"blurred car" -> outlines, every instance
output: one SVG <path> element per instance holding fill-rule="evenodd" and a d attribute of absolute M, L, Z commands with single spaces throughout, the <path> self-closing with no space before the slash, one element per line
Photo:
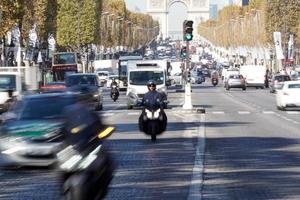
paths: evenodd
<path fill-rule="evenodd" d="M 40 93 L 50 93 L 65 92 L 66 90 L 66 86 L 65 82 L 50 82 L 40 87 Z"/>
<path fill-rule="evenodd" d="M 271 79 L 271 83 L 269 85 L 270 91 L 271 93 L 275 93 L 278 87 L 282 87 L 280 85 L 284 82 L 286 81 L 290 81 L 291 80 L 290 76 L 286 75 L 278 74 L 279 75 L 274 75 Z"/>
<path fill-rule="evenodd" d="M 243 88 L 241 89 L 246 90 L 246 83 L 244 77 L 241 75 L 231 75 L 226 79 L 225 84 L 225 86 L 226 90 L 230 90 L 232 88 Z"/>
<path fill-rule="evenodd" d="M 211 75 L 209 70 L 205 69 L 203 70 L 202 71 L 203 75 L 206 77 L 210 78 Z"/>
<path fill-rule="evenodd" d="M 47 94 L 38 94 L 25 96 L 19 101 L 6 113 L 2 115 L 2 122 L 0 130 L 0 147 L 1 157 L 0 162 L 2 166 L 50 166 L 56 162 L 56 153 L 59 151 L 61 143 L 63 139 L 62 129 L 63 125 L 63 111 L 65 107 L 73 104 L 76 100 L 75 95 L 58 93 L 51 93 Z"/>
<path fill-rule="evenodd" d="M 113 78 L 117 83 L 118 81 L 118 75 L 109 75 L 106 86 L 108 88 L 112 87 L 111 86 L 111 82 L 112 84 Z"/>
<path fill-rule="evenodd" d="M 175 74 L 171 76 L 172 82 L 172 84 L 179 85 L 183 84 L 182 83 L 182 73 L 181 72 L 179 73 L 175 73 Z"/>
<path fill-rule="evenodd" d="M 72 74 L 66 77 L 66 84 L 67 90 L 73 92 L 83 94 L 86 98 L 87 103 L 94 107 L 96 111 L 97 110 L 102 110 L 103 106 L 103 95 L 101 87 L 102 86 L 98 76 L 96 74 L 88 73 L 78 73 L 76 74 Z"/>
<path fill-rule="evenodd" d="M 285 110 L 288 107 L 300 107 L 300 81 L 286 81 L 277 87 L 277 91 L 276 98 L 277 108 L 281 110 Z"/>
<path fill-rule="evenodd" d="M 290 75 L 292 81 L 295 81 L 300 80 L 300 72 L 295 71 L 295 72 Z"/>
<path fill-rule="evenodd" d="M 197 74 L 196 83 L 198 84 L 202 84 L 200 83 L 205 82 L 205 77 L 203 73 L 201 72 L 203 71 L 198 71 Z"/>

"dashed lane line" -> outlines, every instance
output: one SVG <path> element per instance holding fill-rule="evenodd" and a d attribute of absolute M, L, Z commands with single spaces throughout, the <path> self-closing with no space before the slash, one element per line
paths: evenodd
<path fill-rule="evenodd" d="M 140 113 L 138 112 L 135 112 L 131 113 L 126 113 L 129 115 L 140 115 Z"/>
<path fill-rule="evenodd" d="M 300 112 L 298 111 L 287 111 L 286 113 L 290 115 L 295 115 L 300 114 Z"/>
<path fill-rule="evenodd" d="M 223 111 L 212 111 L 211 114 L 221 115 L 226 113 Z"/>
<path fill-rule="evenodd" d="M 275 114 L 275 112 L 273 111 L 263 111 L 263 114 Z"/>
<path fill-rule="evenodd" d="M 251 114 L 251 112 L 247 111 L 238 111 L 238 114 L 243 115 Z"/>

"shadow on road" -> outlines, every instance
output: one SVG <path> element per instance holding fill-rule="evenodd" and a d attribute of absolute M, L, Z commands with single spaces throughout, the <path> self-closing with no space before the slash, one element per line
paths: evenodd
<path fill-rule="evenodd" d="M 189 191 L 191 176 L 194 164 L 195 150 L 193 143 L 197 141 L 192 138 L 174 138 L 170 139 L 160 138 L 154 143 L 149 139 L 127 140 L 115 140 L 107 141 L 113 156 L 118 161 L 117 166 L 117 170 L 107 195 L 105 199 L 178 199 L 186 199 Z"/>
<path fill-rule="evenodd" d="M 299 152 L 292 148 L 299 144 L 299 140 L 280 138 L 248 137 L 238 137 L 234 138 L 206 138 L 205 168 L 203 194 L 204 200 L 228 199 L 300 199 L 300 159 Z"/>

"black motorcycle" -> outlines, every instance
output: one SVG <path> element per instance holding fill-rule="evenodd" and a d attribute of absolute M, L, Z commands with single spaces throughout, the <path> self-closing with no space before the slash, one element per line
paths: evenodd
<path fill-rule="evenodd" d="M 119 91 L 117 86 L 116 85 L 112 85 L 111 90 L 111 97 L 114 102 L 118 99 L 119 95 Z"/>
<path fill-rule="evenodd" d="M 139 125 L 140 131 L 144 132 L 146 134 L 151 136 L 151 140 L 154 141 L 156 141 L 156 136 L 160 134 L 166 130 L 167 121 L 167 117 L 164 111 L 160 108 L 156 106 L 149 106 L 151 107 L 146 106 L 143 110 L 141 115 L 139 119 Z"/>
<path fill-rule="evenodd" d="M 212 78 L 212 85 L 215 86 L 218 84 L 218 79 L 216 78 Z"/>

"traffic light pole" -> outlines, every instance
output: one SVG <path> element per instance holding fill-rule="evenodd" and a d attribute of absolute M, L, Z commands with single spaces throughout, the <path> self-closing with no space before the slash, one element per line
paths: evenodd
<path fill-rule="evenodd" d="M 185 100 L 183 105 L 183 109 L 187 109 L 188 110 L 193 108 L 191 100 L 191 81 L 188 76 L 188 75 L 190 68 L 189 47 L 189 41 L 186 41 L 186 47 L 187 51 L 186 58 L 185 75 Z"/>

